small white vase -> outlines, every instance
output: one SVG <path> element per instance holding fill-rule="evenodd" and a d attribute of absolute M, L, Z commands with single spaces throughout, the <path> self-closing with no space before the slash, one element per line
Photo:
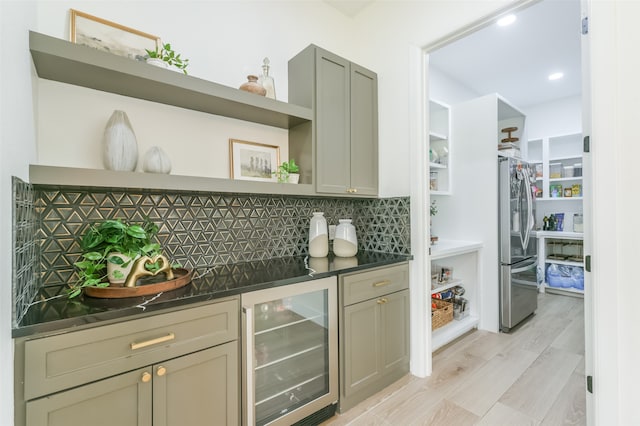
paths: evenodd
<path fill-rule="evenodd" d="M 125 111 L 115 110 L 108 121 L 103 136 L 103 162 L 106 169 L 117 171 L 134 171 L 136 167 L 138 159 L 138 150 L 136 137 Z"/>
<path fill-rule="evenodd" d="M 336 232 L 333 244 L 333 251 L 336 256 L 341 257 L 354 257 L 357 253 L 357 242 L 356 231 L 351 219 L 340 219 L 337 227 L 336 228 Z"/>
<path fill-rule="evenodd" d="M 154 173 L 169 174 L 171 170 L 171 162 L 169 156 L 160 148 L 156 146 L 153 146 L 145 153 L 143 161 L 143 171 L 149 173 Z"/>

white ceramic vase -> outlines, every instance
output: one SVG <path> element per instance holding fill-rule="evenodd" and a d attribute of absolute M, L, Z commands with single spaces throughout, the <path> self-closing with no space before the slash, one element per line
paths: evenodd
<path fill-rule="evenodd" d="M 125 112 L 120 110 L 115 110 L 108 121 L 103 136 L 103 162 L 106 169 L 117 171 L 135 171 L 138 159 L 138 150 L 136 137 L 129 120 Z"/>
<path fill-rule="evenodd" d="M 314 212 L 310 221 L 309 240 L 309 255 L 312 257 L 326 257 L 328 254 L 328 232 L 327 223 L 323 212 Z"/>
<path fill-rule="evenodd" d="M 354 257 L 357 253 L 357 242 L 356 231 L 351 219 L 340 219 L 336 231 L 335 237 L 333 243 L 333 251 L 336 256 L 341 257 Z"/>
<path fill-rule="evenodd" d="M 171 170 L 171 162 L 169 156 L 160 148 L 156 146 L 152 146 L 145 154 L 143 160 L 143 171 L 148 173 L 152 173 L 169 174 Z"/>

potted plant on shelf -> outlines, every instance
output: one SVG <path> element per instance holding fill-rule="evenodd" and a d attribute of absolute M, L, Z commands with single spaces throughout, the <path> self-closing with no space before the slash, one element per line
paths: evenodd
<path fill-rule="evenodd" d="M 174 67 L 182 70 L 185 75 L 188 74 L 186 70 L 189 60 L 181 58 L 181 54 L 177 54 L 171 47 L 170 42 L 158 45 L 155 50 L 146 49 L 148 56 L 147 63 L 165 68 L 170 67 Z"/>
<path fill-rule="evenodd" d="M 79 278 L 76 284 L 72 285 L 67 295 L 71 298 L 79 295 L 86 286 L 107 287 L 111 284 L 120 284 L 124 282 L 134 261 L 141 256 L 155 257 L 161 253 L 160 244 L 152 241 L 158 231 L 157 225 L 147 219 L 143 224 L 128 224 L 120 220 L 106 220 L 90 227 L 81 240 L 82 259 L 74 264 L 78 269 Z M 158 270 L 162 265 L 157 261 L 145 263 L 145 268 L 150 271 Z"/>
<path fill-rule="evenodd" d="M 284 162 L 278 167 L 278 171 L 274 172 L 277 178 L 279 183 L 290 183 L 297 184 L 299 181 L 299 166 L 296 164 L 294 159 Z"/>

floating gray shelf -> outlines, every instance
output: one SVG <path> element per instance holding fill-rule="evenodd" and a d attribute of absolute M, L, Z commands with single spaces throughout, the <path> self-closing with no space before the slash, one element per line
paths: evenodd
<path fill-rule="evenodd" d="M 29 182 L 34 185 L 48 185 L 97 188 L 115 188 L 184 191 L 220 192 L 233 193 L 269 194 L 307 196 L 316 196 L 312 185 L 304 184 L 273 183 L 215 178 L 134 172 L 125 172 L 96 169 L 34 165 L 30 165 L 29 174 Z"/>
<path fill-rule="evenodd" d="M 38 76 L 42 78 L 136 98 L 280 128 L 289 129 L 311 121 L 313 114 L 311 109 L 259 96 L 181 73 L 148 65 L 148 64 L 31 31 L 29 32 L 30 50 Z"/>

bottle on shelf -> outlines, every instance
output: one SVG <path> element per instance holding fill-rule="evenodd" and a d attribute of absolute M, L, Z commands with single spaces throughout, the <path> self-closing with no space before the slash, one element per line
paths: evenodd
<path fill-rule="evenodd" d="M 276 99 L 275 90 L 275 86 L 274 79 L 269 74 L 269 66 L 270 62 L 268 57 L 264 57 L 263 64 L 262 66 L 263 72 L 258 81 L 265 89 L 267 98 Z"/>

